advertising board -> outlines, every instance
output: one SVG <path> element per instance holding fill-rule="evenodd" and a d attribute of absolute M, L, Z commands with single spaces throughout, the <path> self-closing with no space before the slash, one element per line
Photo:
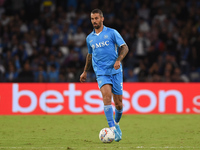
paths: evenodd
<path fill-rule="evenodd" d="M 3 83 L 0 87 L 0 115 L 29 115 L 56 114 L 103 114 L 103 105 L 102 96 L 98 88 L 97 83 Z M 200 113 L 200 84 L 190 83 L 123 83 L 123 106 L 124 114 L 196 114 Z M 114 109 L 114 102 L 113 107 Z"/>

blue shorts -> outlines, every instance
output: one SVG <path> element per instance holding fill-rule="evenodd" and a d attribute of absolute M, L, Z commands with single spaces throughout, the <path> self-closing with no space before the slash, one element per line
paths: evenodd
<path fill-rule="evenodd" d="M 112 86 L 112 93 L 118 95 L 122 95 L 123 91 L 123 72 L 121 72 L 116 74 L 110 75 L 97 75 L 97 80 L 99 88 L 99 89 L 105 84 L 111 84 Z"/>

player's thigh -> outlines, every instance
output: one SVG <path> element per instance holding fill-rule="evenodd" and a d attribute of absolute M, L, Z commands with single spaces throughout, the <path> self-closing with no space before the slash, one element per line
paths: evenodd
<path fill-rule="evenodd" d="M 112 86 L 109 84 L 104 84 L 100 89 L 101 93 L 102 93 L 104 105 L 111 105 L 112 91 Z"/>
<path fill-rule="evenodd" d="M 112 86 L 109 84 L 104 84 L 100 89 L 101 92 L 103 97 L 105 96 L 109 96 L 111 99 L 112 95 Z"/>

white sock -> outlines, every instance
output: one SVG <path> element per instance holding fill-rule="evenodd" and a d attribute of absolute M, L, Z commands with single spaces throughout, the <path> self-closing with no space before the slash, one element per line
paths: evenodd
<path fill-rule="evenodd" d="M 119 121 L 117 124 L 114 120 L 115 125 L 119 125 Z"/>

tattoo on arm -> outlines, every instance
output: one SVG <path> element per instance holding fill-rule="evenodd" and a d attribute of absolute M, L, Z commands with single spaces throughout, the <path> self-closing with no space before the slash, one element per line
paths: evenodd
<path fill-rule="evenodd" d="M 117 61 L 120 61 L 121 62 L 127 54 L 129 50 L 127 45 L 125 44 L 126 45 L 122 45 L 120 49 L 121 52 L 120 53 L 117 59 Z"/>
<path fill-rule="evenodd" d="M 84 66 L 84 71 L 87 71 L 85 72 L 89 71 L 90 68 L 92 63 L 92 54 L 87 54 L 85 68 Z"/>

